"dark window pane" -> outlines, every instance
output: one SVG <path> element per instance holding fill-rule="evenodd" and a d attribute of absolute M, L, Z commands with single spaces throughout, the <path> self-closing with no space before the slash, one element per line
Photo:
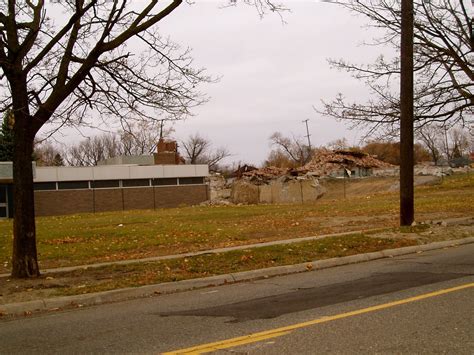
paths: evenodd
<path fill-rule="evenodd" d="M 187 178 L 179 178 L 179 183 L 180 185 L 191 184 L 203 184 L 204 182 L 204 178 L 202 177 L 189 177 Z"/>
<path fill-rule="evenodd" d="M 61 182 L 58 182 L 58 189 L 62 190 L 63 189 L 88 189 L 89 187 L 88 181 L 65 181 Z"/>
<path fill-rule="evenodd" d="M 133 179 L 129 180 L 123 180 L 122 182 L 122 186 L 125 187 L 133 187 L 146 186 L 150 186 L 150 182 L 149 179 Z"/>
<path fill-rule="evenodd" d="M 56 182 L 37 182 L 39 183 L 34 183 L 34 190 L 56 190 Z"/>
<path fill-rule="evenodd" d="M 97 181 L 91 181 L 91 187 L 94 188 L 118 188 L 119 186 L 119 180 L 99 180 Z"/>
<path fill-rule="evenodd" d="M 177 179 L 175 178 L 161 178 L 157 179 L 153 179 L 151 183 L 155 186 L 160 186 L 173 185 L 177 185 Z"/>
<path fill-rule="evenodd" d="M 5 207 L 0 207 L 0 218 L 6 218 L 7 216 L 7 208 Z"/>
<path fill-rule="evenodd" d="M 6 186 L 0 186 L 0 203 L 6 203 L 7 199 L 6 188 Z"/>

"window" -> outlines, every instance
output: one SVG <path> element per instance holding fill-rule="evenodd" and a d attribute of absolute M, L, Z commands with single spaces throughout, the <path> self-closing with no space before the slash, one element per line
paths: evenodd
<path fill-rule="evenodd" d="M 122 182 L 122 186 L 125 187 L 135 187 L 150 186 L 150 180 L 148 179 L 131 179 L 129 180 L 123 180 Z"/>
<path fill-rule="evenodd" d="M 119 180 L 99 180 L 95 181 L 91 181 L 91 187 L 95 189 L 106 188 L 116 188 L 120 187 Z"/>
<path fill-rule="evenodd" d="M 6 203 L 7 201 L 7 187 L 5 186 L 1 186 L 0 184 L 0 203 Z"/>
<path fill-rule="evenodd" d="M 63 182 L 58 182 L 58 189 L 60 190 L 79 189 L 88 189 L 89 187 L 89 182 L 87 181 L 61 181 Z"/>
<path fill-rule="evenodd" d="M 39 183 L 34 183 L 34 188 L 35 192 L 37 189 L 38 191 L 45 190 L 56 190 L 56 182 L 37 182 Z"/>
<path fill-rule="evenodd" d="M 160 186 L 173 185 L 177 185 L 177 178 L 157 178 L 152 180 L 152 185 L 155 186 Z"/>
<path fill-rule="evenodd" d="M 204 178 L 202 177 L 189 177 L 187 178 L 179 178 L 179 183 L 180 185 L 195 184 L 203 184 L 204 182 Z"/>

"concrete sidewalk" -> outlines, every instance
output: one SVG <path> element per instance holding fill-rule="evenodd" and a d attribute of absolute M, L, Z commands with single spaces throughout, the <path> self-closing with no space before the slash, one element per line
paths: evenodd
<path fill-rule="evenodd" d="M 54 298 L 18 303 L 0 305 L 0 314 L 5 316 L 26 315 L 38 312 L 51 311 L 88 306 L 139 298 L 150 297 L 160 294 L 171 293 L 238 282 L 247 281 L 283 275 L 312 271 L 332 267 L 404 255 L 474 243 L 474 237 L 455 240 L 451 240 L 422 245 L 406 247 L 331 259 L 319 260 L 293 265 L 281 266 L 210 277 L 171 282 L 132 288 L 127 288 L 88 294 Z M 224 248 L 219 252 L 247 248 L 276 244 L 263 243 L 231 248 Z M 292 243 L 328 237 L 327 235 L 317 237 L 303 238 L 289 241 Z M 286 241 L 270 242 L 271 243 L 282 244 Z M 192 255 L 198 255 L 207 253 L 203 251 Z M 337 234 L 344 235 L 356 233 L 356 232 Z M 184 257 L 181 255 L 173 257 Z M 217 253 L 214 249 L 212 252 Z"/>

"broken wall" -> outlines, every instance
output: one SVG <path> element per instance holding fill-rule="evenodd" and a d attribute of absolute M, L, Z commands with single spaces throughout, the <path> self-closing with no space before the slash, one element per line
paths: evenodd
<path fill-rule="evenodd" d="M 236 181 L 233 185 L 231 195 L 232 202 L 237 203 L 249 204 L 266 203 L 303 203 L 315 201 L 321 197 L 325 192 L 325 188 L 315 179 L 296 179 L 285 181 L 279 179 L 270 181 L 268 184 L 256 185 L 244 180 Z"/>

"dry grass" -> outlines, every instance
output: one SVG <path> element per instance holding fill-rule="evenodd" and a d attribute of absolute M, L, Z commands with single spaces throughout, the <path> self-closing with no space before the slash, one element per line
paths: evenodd
<path fill-rule="evenodd" d="M 381 192 L 373 193 L 376 179 L 354 181 L 353 192 L 346 198 L 326 198 L 311 204 L 293 205 L 266 205 L 250 206 L 188 207 L 171 209 L 101 213 L 53 217 L 41 217 L 37 219 L 38 250 L 41 268 L 48 268 L 164 255 L 260 242 L 379 227 L 393 228 L 398 226 L 398 193 Z M 440 185 L 416 188 L 416 220 L 422 220 L 471 215 L 474 198 L 474 176 L 465 174 L 447 177 Z M 0 273 L 9 272 L 11 249 L 11 221 L 0 221 Z M 332 182 L 335 191 L 341 191 L 342 181 Z M 384 184 L 379 181 L 377 186 Z"/>
<path fill-rule="evenodd" d="M 284 265 L 289 265 L 323 259 L 352 255 L 364 252 L 369 252 L 418 244 L 416 240 L 403 238 L 375 238 L 369 235 L 357 234 L 341 237 L 334 237 L 313 241 L 233 251 L 217 254 L 207 254 L 198 256 L 162 261 L 121 265 L 114 265 L 97 268 L 79 269 L 71 272 L 49 273 L 36 279 L 26 280 L 11 280 L 6 277 L 0 279 L 0 304 L 51 297 L 89 293 L 128 287 L 135 287 L 152 284 L 217 275 Z"/>

